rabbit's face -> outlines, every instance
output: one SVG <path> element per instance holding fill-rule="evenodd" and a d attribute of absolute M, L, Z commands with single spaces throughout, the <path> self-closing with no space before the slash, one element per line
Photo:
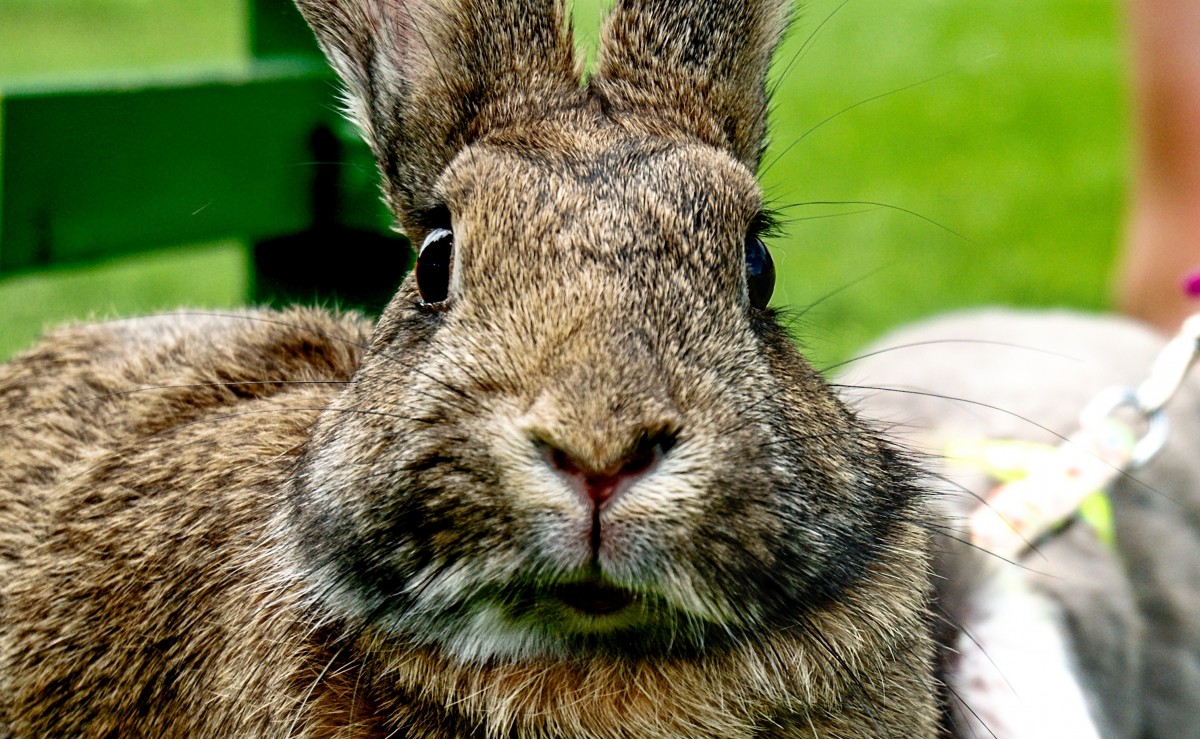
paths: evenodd
<path fill-rule="evenodd" d="M 750 171 L 733 157 L 704 144 L 649 135 L 593 115 L 560 127 L 544 124 L 501 132 L 459 153 L 435 187 L 437 212 L 449 220 L 425 230 L 433 241 L 451 238 L 433 229 L 447 225 L 454 235 L 448 280 L 434 272 L 409 278 L 383 318 L 356 381 L 317 428 L 295 494 L 294 515 L 321 599 L 343 616 L 380 625 L 406 641 L 440 645 L 461 659 L 571 654 L 588 651 L 689 652 L 770 628 L 796 628 L 864 576 L 912 502 L 903 467 L 859 427 L 797 353 L 771 313 L 751 301 L 746 266 L 761 196 Z"/>

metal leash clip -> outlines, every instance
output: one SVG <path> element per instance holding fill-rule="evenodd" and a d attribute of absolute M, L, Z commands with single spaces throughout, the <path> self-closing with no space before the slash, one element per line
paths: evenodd
<path fill-rule="evenodd" d="M 1160 452 L 1170 431 L 1164 405 L 1176 394 L 1200 354 L 1200 313 L 1185 320 L 1180 332 L 1159 353 L 1146 380 L 1135 389 L 1119 387 L 1101 392 L 1086 406 L 1080 417 L 1080 428 L 1056 447 L 1042 447 L 1042 453 L 1028 455 L 1020 469 L 1010 474 L 969 517 L 971 542 L 1004 558 L 1013 559 L 1029 549 L 1032 544 L 1063 525 L 1072 516 L 1081 515 L 1104 541 L 1113 542 L 1111 514 L 1105 489 L 1117 477 L 1146 464 Z"/>
<path fill-rule="evenodd" d="M 1101 392 L 1091 400 L 1080 415 L 1081 433 L 1094 435 L 1119 433 L 1125 441 L 1117 445 L 1110 454 L 1103 455 L 1116 471 L 1134 470 L 1143 466 L 1153 459 L 1165 444 L 1169 431 L 1169 424 L 1165 411 L 1160 407 L 1147 411 L 1140 401 L 1138 391 L 1133 389 L 1114 387 Z M 1073 436 L 1072 442 L 1078 443 Z"/>
<path fill-rule="evenodd" d="M 1152 366 L 1149 377 L 1134 391 L 1133 400 L 1139 412 L 1153 425 L 1155 418 L 1161 418 L 1163 442 L 1166 434 L 1164 408 L 1182 385 L 1188 373 L 1200 355 L 1200 314 L 1194 314 L 1184 321 L 1180 331 L 1162 350 Z M 1161 443 L 1140 461 L 1134 460 L 1135 466 L 1149 461 L 1161 447 Z"/>

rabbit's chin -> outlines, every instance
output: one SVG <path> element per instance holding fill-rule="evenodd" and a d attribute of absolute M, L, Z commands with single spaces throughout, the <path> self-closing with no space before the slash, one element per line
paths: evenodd
<path fill-rule="evenodd" d="M 514 603 L 478 602 L 467 617 L 436 626 L 425 624 L 412 635 L 418 641 L 438 647 L 455 660 L 462 662 L 512 661 L 556 659 L 565 660 L 588 656 L 609 655 L 618 659 L 638 659 L 651 656 L 696 654 L 720 641 L 727 641 L 728 633 L 717 625 L 694 619 L 653 597 L 625 593 L 618 596 L 606 595 L 605 612 L 585 611 L 562 597 L 538 597 L 519 606 Z M 614 597 L 620 600 L 620 607 L 613 607 Z"/>
<path fill-rule="evenodd" d="M 605 655 L 619 659 L 697 655 L 733 641 L 751 625 L 744 622 L 748 614 L 725 607 L 713 595 L 707 596 L 681 583 L 621 583 L 594 566 L 542 579 L 511 573 L 506 577 L 479 577 L 477 568 L 461 567 L 426 582 L 417 595 L 401 596 L 387 603 L 372 599 L 351 587 L 312 595 L 321 601 L 320 609 L 335 619 L 355 622 L 395 646 L 434 647 L 453 660 L 465 663 L 578 658 Z"/>
<path fill-rule="evenodd" d="M 383 626 L 403 640 L 442 649 L 449 657 L 462 662 L 479 662 L 491 660 L 558 659 L 604 654 L 629 658 L 696 653 L 729 638 L 735 627 L 686 610 L 659 593 L 631 590 L 600 579 L 587 579 L 544 585 L 523 585 L 489 588 L 475 594 L 469 601 L 430 613 L 412 611 L 383 618 Z"/>

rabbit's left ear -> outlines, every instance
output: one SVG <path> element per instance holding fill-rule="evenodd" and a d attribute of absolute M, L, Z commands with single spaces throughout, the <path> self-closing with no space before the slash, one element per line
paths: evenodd
<path fill-rule="evenodd" d="M 632 115 L 652 125 L 656 122 L 725 150 L 755 170 L 761 157 L 767 112 L 766 74 L 772 53 L 788 23 L 790 0 L 617 0 L 602 34 L 598 68 L 589 85 L 613 116 Z"/>
<path fill-rule="evenodd" d="M 569 21 L 561 0 L 295 0 L 326 55 L 346 85 L 349 114 L 362 129 L 378 160 L 390 205 L 405 226 L 414 208 L 427 204 L 430 188 L 455 154 L 486 133 L 566 107 L 581 96 Z"/>

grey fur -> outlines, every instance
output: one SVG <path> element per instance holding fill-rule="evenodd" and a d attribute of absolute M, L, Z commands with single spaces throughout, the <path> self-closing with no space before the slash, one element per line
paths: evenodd
<path fill-rule="evenodd" d="M 1200 736 L 1200 461 L 1194 446 L 1200 435 L 1200 383 L 1192 377 L 1168 407 L 1171 430 L 1168 444 L 1154 463 L 1118 481 L 1111 492 L 1116 528 L 1116 552 L 1102 545 L 1087 525 L 1074 525 L 1013 565 L 969 548 L 953 537 L 938 538 L 936 563 L 939 607 L 954 625 L 970 632 L 977 625 L 987 584 L 999 577 L 1022 580 L 1057 604 L 1094 721 L 1104 738 Z M 851 391 L 852 403 L 865 414 L 898 425 L 893 434 L 931 455 L 939 455 L 950 440 L 1023 439 L 1055 444 L 1078 428 L 1078 414 L 1095 395 L 1109 387 L 1134 387 L 1146 378 L 1164 339 L 1127 319 L 1064 313 L 993 311 L 936 319 L 901 330 L 877 343 L 874 355 L 854 364 L 846 379 L 849 384 L 893 389 Z M 992 484 L 978 473 L 939 464 L 933 468 L 952 483 L 938 505 L 954 528 Z M 965 693 L 971 689 L 957 680 L 957 655 L 944 649 L 943 670 L 951 686 Z M 954 706 L 965 737 L 972 711 L 986 715 L 990 707 L 980 701 L 968 708 Z"/>

